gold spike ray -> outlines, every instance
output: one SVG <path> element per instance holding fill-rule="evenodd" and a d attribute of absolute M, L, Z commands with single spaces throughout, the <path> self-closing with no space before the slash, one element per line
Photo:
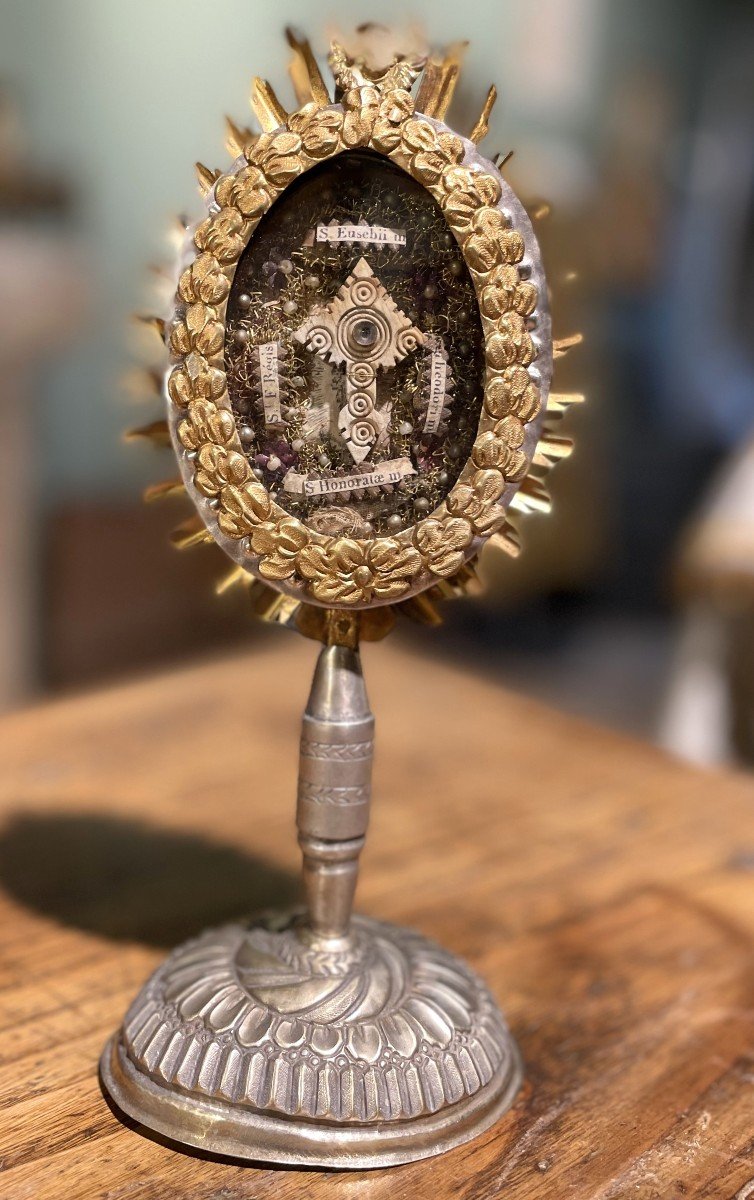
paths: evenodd
<path fill-rule="evenodd" d="M 429 592 L 430 596 L 445 600 L 458 599 L 482 594 L 484 588 L 473 563 L 468 563 L 455 574 L 449 578 L 439 579 Z"/>
<path fill-rule="evenodd" d="M 529 212 L 529 216 L 532 221 L 537 222 L 543 221 L 551 215 L 552 209 L 550 204 L 545 201 L 541 201 L 532 208 Z"/>
<path fill-rule="evenodd" d="M 293 51 L 293 57 L 289 65 L 289 71 L 297 101 L 301 107 L 313 100 L 319 107 L 325 107 L 332 102 L 329 92 L 320 71 L 308 40 L 297 33 L 290 25 L 285 31 L 288 44 Z"/>
<path fill-rule="evenodd" d="M 503 552 L 509 556 L 515 558 L 519 556 L 521 552 L 521 544 L 519 531 L 507 520 L 502 527 L 491 535 L 487 543 L 495 549 Z"/>
<path fill-rule="evenodd" d="M 583 333 L 577 333 L 564 338 L 554 340 L 553 345 L 553 356 L 555 359 L 563 357 L 567 354 L 569 350 L 583 343 Z"/>
<path fill-rule="evenodd" d="M 481 112 L 469 136 L 470 140 L 476 144 L 479 144 L 487 134 L 489 129 L 489 119 L 495 104 L 498 95 L 496 87 L 493 84 L 490 88 Z"/>
<path fill-rule="evenodd" d="M 270 83 L 256 76 L 252 82 L 250 100 L 252 108 L 263 131 L 267 133 L 271 132 L 286 122 L 289 114 L 280 103 Z"/>
<path fill-rule="evenodd" d="M 163 481 L 148 486 L 143 493 L 143 500 L 147 503 L 180 496 L 185 494 L 185 486 L 182 479 L 180 477 Z"/>
<path fill-rule="evenodd" d="M 459 75 L 461 59 L 468 43 L 464 42 L 449 48 L 443 59 L 430 58 L 425 67 L 416 97 L 416 109 L 431 117 L 443 120 L 451 103 Z"/>
<path fill-rule="evenodd" d="M 124 435 L 125 441 L 145 440 L 150 441 L 153 445 L 161 447 L 169 447 L 171 443 L 168 424 L 165 419 L 158 419 L 148 424 L 128 430 Z"/>
<path fill-rule="evenodd" d="M 214 540 L 199 516 L 192 516 L 175 528 L 170 535 L 170 540 L 175 549 L 184 550 L 205 543 L 210 543 Z"/>
<path fill-rule="evenodd" d="M 251 589 L 252 606 L 256 615 L 266 622 L 285 625 L 294 625 L 297 614 L 301 606 L 301 602 L 297 599 L 277 592 L 261 582 L 256 582 Z"/>
<path fill-rule="evenodd" d="M 440 626 L 443 622 L 443 618 L 433 601 L 426 593 L 421 593 L 400 603 L 396 610 L 416 623 L 428 626 Z"/>
<path fill-rule="evenodd" d="M 175 286 L 175 281 L 174 276 L 165 263 L 153 263 L 148 265 L 148 270 L 153 277 L 161 284 L 166 283 Z"/>
<path fill-rule="evenodd" d="M 244 582 L 250 585 L 251 582 L 250 577 L 243 567 L 239 566 L 235 566 L 232 570 L 220 579 L 215 585 L 215 594 L 219 596 L 236 586 Z"/>
<path fill-rule="evenodd" d="M 210 192 L 215 183 L 222 173 L 220 170 L 214 170 L 206 166 L 200 162 L 196 162 L 195 167 L 200 192 L 204 197 Z"/>
<path fill-rule="evenodd" d="M 573 449 L 573 443 L 572 439 L 546 434 L 538 442 L 532 462 L 532 466 L 549 469 L 558 462 L 563 461 L 569 457 Z"/>
<path fill-rule="evenodd" d="M 146 397 L 161 396 L 163 392 L 163 372 L 155 369 L 147 368 L 132 368 L 122 376 L 122 386 L 133 398 L 142 399 Z"/>
<path fill-rule="evenodd" d="M 560 393 L 550 392 L 546 407 L 546 415 L 549 417 L 559 418 L 565 415 L 572 407 L 583 403 L 585 399 L 584 395 L 580 393 Z"/>
<path fill-rule="evenodd" d="M 137 314 L 134 314 L 134 320 L 141 326 L 157 334 L 161 342 L 165 342 L 166 321 L 158 316 L 142 314 Z"/>
<path fill-rule="evenodd" d="M 225 116 L 225 127 L 226 133 L 225 142 L 228 152 L 234 159 L 244 155 L 247 148 L 257 140 L 258 136 L 246 127 L 238 127 L 229 116 Z"/>
<path fill-rule="evenodd" d="M 536 512 L 546 514 L 550 512 L 552 507 L 551 499 L 543 483 L 535 475 L 528 475 L 523 481 L 510 503 L 511 509 L 525 514 Z"/>

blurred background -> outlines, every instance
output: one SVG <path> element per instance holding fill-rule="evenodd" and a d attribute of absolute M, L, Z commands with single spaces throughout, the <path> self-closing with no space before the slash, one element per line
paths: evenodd
<path fill-rule="evenodd" d="M 328 4 L 306 0 L 130 0 L 3 0 L 0 10 L 0 547 L 0 708 L 286 633 L 253 623 L 241 595 L 212 595 L 225 564 L 214 546 L 175 554 L 166 537 L 184 513 L 176 502 L 143 506 L 143 486 L 176 473 L 169 455 L 123 442 L 122 430 L 159 416 L 148 371 L 134 366 L 143 337 L 128 314 L 150 310 L 150 281 L 170 255 L 165 236 L 178 212 L 198 213 L 193 162 L 224 165 L 223 115 L 249 124 L 245 103 L 252 74 L 269 77 L 284 103 L 292 101 L 283 28 L 290 22 L 308 34 L 322 60 L 333 26 L 414 21 L 437 43 L 471 42 L 448 122 L 463 133 L 472 127 L 491 81 L 501 92 L 483 152 L 514 153 L 505 175 L 539 219 L 537 225 L 552 286 L 556 337 L 583 331 L 586 341 L 557 364 L 556 390 L 585 392 L 590 400 L 568 422 L 578 450 L 551 478 L 555 515 L 527 519 L 522 558 L 514 562 L 486 552 L 484 598 L 446 606 L 446 629 L 416 631 L 420 643 L 558 706 L 639 734 L 695 760 L 754 762 L 754 15 L 751 5 L 722 0 L 545 0 L 524 4 L 494 0 Z"/>

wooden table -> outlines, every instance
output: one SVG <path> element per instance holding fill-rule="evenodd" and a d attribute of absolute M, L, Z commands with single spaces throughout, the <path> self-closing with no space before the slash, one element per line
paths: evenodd
<path fill-rule="evenodd" d="M 5 1200 L 224 1200 L 298 1197 L 382 1200 L 507 1197 L 591 1200 L 754 1196 L 754 789 L 748 779 L 687 769 L 652 749 L 552 713 L 477 677 L 386 645 L 366 648 L 363 658 L 378 726 L 376 796 L 358 900 L 366 912 L 416 926 L 468 958 L 503 1003 L 527 1062 L 527 1085 L 513 1111 L 489 1134 L 443 1158 L 386 1171 L 351 1174 L 255 1169 L 178 1150 L 120 1121 L 104 1101 L 97 1082 L 97 1055 L 140 983 L 174 941 L 252 907 L 286 902 L 296 893 L 298 861 L 292 822 L 297 732 L 316 647 L 282 633 L 255 653 L 21 713 L 0 724 L 3 826 L 0 832 L 0 1107 L 0 1196 Z"/>

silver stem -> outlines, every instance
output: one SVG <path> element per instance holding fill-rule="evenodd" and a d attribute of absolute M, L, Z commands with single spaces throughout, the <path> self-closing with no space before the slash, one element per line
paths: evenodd
<path fill-rule="evenodd" d="M 298 836 L 303 853 L 303 871 L 309 923 L 315 935 L 332 938 L 344 937 L 348 931 L 358 872 L 358 858 L 364 843 L 369 816 L 373 751 L 374 719 L 368 703 L 358 650 L 342 645 L 328 645 L 320 651 L 307 706 L 303 717 L 300 756 L 297 815 Z"/>

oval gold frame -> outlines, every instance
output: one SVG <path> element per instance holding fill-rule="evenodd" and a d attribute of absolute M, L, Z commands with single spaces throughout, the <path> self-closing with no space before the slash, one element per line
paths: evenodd
<path fill-rule="evenodd" d="M 359 609 L 404 600 L 457 573 L 479 550 L 484 540 L 503 526 L 510 501 L 528 472 L 539 439 L 552 369 L 552 344 L 545 283 L 536 239 L 523 207 L 493 165 L 479 155 L 475 145 L 435 119 L 416 111 L 413 97 L 407 90 L 360 86 L 345 93 L 342 104 L 321 107 L 313 101 L 289 115 L 285 124 L 253 141 L 227 174 L 220 175 L 207 197 L 209 216 L 187 232 L 177 294 L 177 306 L 168 336 L 173 364 L 167 376 L 171 431 L 186 487 L 211 535 L 235 561 L 282 592 L 316 605 Z M 475 286 L 484 335 L 486 368 L 483 406 L 473 450 L 450 493 L 433 512 L 399 534 L 365 540 L 321 535 L 284 511 L 254 475 L 241 446 L 227 390 L 224 365 L 225 311 L 237 263 L 263 215 L 297 176 L 341 152 L 369 148 L 403 168 L 432 194 L 461 248 Z"/>

